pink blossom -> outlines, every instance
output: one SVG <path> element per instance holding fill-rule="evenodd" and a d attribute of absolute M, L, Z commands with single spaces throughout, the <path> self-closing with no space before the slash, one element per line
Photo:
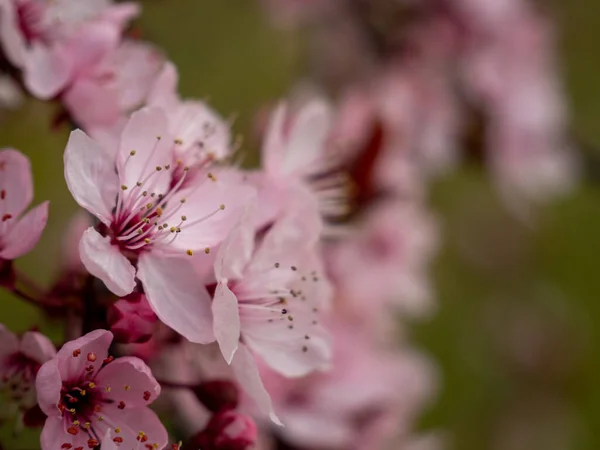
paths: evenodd
<path fill-rule="evenodd" d="M 277 430 L 286 442 L 301 448 L 325 448 L 335 450 L 359 450 L 380 448 L 395 435 L 409 431 L 414 421 L 434 392 L 435 388 L 435 374 L 429 361 L 421 355 L 408 349 L 392 352 L 380 348 L 372 342 L 369 336 L 346 323 L 333 323 L 331 327 L 334 337 L 332 370 L 326 373 L 317 373 L 301 379 L 284 379 L 263 367 L 262 373 L 267 388 L 272 396 L 277 410 L 285 427 Z"/>
<path fill-rule="evenodd" d="M 260 200 L 259 223 L 265 223 L 274 220 L 290 202 L 299 201 L 298 196 L 312 196 L 319 205 L 321 212 L 324 216 L 338 216 L 348 212 L 347 197 L 347 178 L 338 173 L 340 158 L 339 153 L 328 147 L 328 136 L 332 130 L 333 112 L 329 104 L 320 99 L 316 98 L 306 102 L 297 112 L 291 113 L 285 104 L 280 104 L 272 114 L 262 148 L 262 161 L 264 170 L 255 180 L 259 190 Z"/>
<path fill-rule="evenodd" d="M 112 292 L 119 296 L 125 296 L 133 291 L 138 277 L 155 314 L 166 324 L 190 340 L 203 343 L 213 341 L 210 297 L 189 260 L 194 253 L 199 253 L 198 258 L 204 257 L 225 238 L 255 194 L 253 189 L 242 185 L 225 183 L 212 173 L 199 177 L 190 186 L 183 186 L 186 170 L 182 169 L 183 174 L 174 184 L 172 163 L 175 140 L 169 132 L 169 124 L 164 112 L 158 108 L 145 108 L 132 114 L 120 137 L 119 145 L 113 157 L 97 142 L 80 130 L 72 132 L 65 151 L 65 177 L 69 188 L 76 201 L 99 219 L 100 225 L 87 229 L 80 243 L 80 253 L 83 264 L 91 274 L 101 279 Z"/>
<path fill-rule="evenodd" d="M 128 21 L 138 13 L 138 5 L 131 3 L 114 4 L 109 0 L 89 0 L 85 2 L 73 0 L 46 1 L 42 0 L 1 0 L 0 5 L 0 42 L 8 59 L 17 67 L 23 70 L 25 86 L 35 95 L 41 98 L 49 98 L 56 95 L 70 83 L 77 75 L 95 63 L 118 45 L 121 32 Z"/>
<path fill-rule="evenodd" d="M 29 159 L 21 153 L 12 149 L 2 149 L 0 155 L 0 260 L 13 260 L 31 251 L 40 238 L 46 224 L 48 215 L 48 201 L 44 202 L 23 215 L 33 198 L 33 184 Z"/>
<path fill-rule="evenodd" d="M 118 300 L 109 307 L 107 314 L 107 320 L 111 330 L 115 336 L 115 340 L 121 343 L 140 343 L 147 342 L 152 336 L 158 319 L 152 310 L 144 294 L 138 293 L 133 293 L 126 297 Z"/>
<path fill-rule="evenodd" d="M 78 125 L 93 134 L 112 129 L 118 129 L 123 127 L 129 114 L 144 105 L 147 97 L 164 63 L 164 57 L 152 46 L 144 42 L 125 40 L 115 49 L 96 61 L 91 62 L 85 70 L 80 72 L 62 95 L 62 101 Z M 91 103 L 94 107 L 90 108 Z"/>
<path fill-rule="evenodd" d="M 55 356 L 56 351 L 50 340 L 42 334 L 37 332 L 26 332 L 20 338 L 8 330 L 4 325 L 0 324 L 0 388 L 8 392 L 8 403 L 16 403 L 22 409 L 32 408 L 36 404 L 35 389 L 35 377 L 42 364 Z"/>
<path fill-rule="evenodd" d="M 334 244 L 327 256 L 328 269 L 337 288 L 339 296 L 348 303 L 361 320 L 375 324 L 382 318 L 388 317 L 388 306 L 394 306 L 409 316 L 421 316 L 430 312 L 433 306 L 428 277 L 429 265 L 437 248 L 437 230 L 433 218 L 424 210 L 416 204 L 390 200 L 372 208 L 357 226 L 355 233 L 348 239 Z"/>
<path fill-rule="evenodd" d="M 197 100 L 181 100 L 177 92 L 178 75 L 176 67 L 171 63 L 166 63 L 149 96 L 147 104 L 151 106 L 158 106 L 165 110 L 169 119 L 169 130 L 177 139 L 177 145 L 175 149 L 175 157 L 196 174 L 203 168 L 209 166 L 214 160 L 222 160 L 231 155 L 231 133 L 230 126 L 211 108 L 205 102 Z"/>
<path fill-rule="evenodd" d="M 162 449 L 166 444 L 168 437 L 164 427 L 156 415 L 147 406 L 160 395 L 160 386 L 153 377 L 149 368 L 136 357 L 111 358 L 107 353 L 113 337 L 108 330 L 96 330 L 86 335 L 65 344 L 59 351 L 55 358 L 45 363 L 38 372 L 36 383 L 39 406 L 47 417 L 41 437 L 42 450 L 94 448 L 103 441 L 108 431 L 114 434 L 113 440 L 121 448 L 150 448 Z"/>
<path fill-rule="evenodd" d="M 319 310 L 327 307 L 330 295 L 327 280 L 323 277 L 315 250 L 321 227 L 316 211 L 300 207 L 278 220 L 261 240 L 255 240 L 253 223 L 243 221 L 228 237 L 219 250 L 215 264 L 215 274 L 218 282 L 212 306 L 215 336 L 225 359 L 232 367 L 240 383 L 255 400 L 262 411 L 270 414 L 277 423 L 268 396 L 258 375 L 254 358 L 259 358 L 279 373 L 289 377 L 303 376 L 312 371 L 327 368 L 330 360 L 330 345 L 324 328 L 318 323 Z"/>

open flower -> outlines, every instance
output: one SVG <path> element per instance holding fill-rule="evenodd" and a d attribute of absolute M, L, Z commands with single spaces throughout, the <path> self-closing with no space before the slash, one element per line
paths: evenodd
<path fill-rule="evenodd" d="M 128 21 L 138 13 L 139 7 L 133 3 L 114 4 L 109 0 L 87 0 L 83 2 L 76 0 L 0 0 L 0 42 L 9 61 L 23 71 L 25 85 L 35 95 L 41 98 L 49 98 L 56 95 L 69 84 L 76 75 L 84 71 L 117 46 L 121 38 L 121 32 Z"/>
<path fill-rule="evenodd" d="M 33 184 L 29 159 L 18 151 L 11 149 L 2 149 L 0 155 L 0 260 L 13 260 L 29 252 L 37 243 L 46 224 L 48 215 L 48 201 L 37 206 L 27 213 L 22 215 L 33 199 Z"/>
<path fill-rule="evenodd" d="M 20 338 L 8 330 L 4 325 L 0 324 L 0 387 L 8 396 L 8 403 L 16 404 L 23 410 L 33 407 L 36 403 L 35 388 L 35 377 L 42 364 L 55 356 L 56 351 L 50 340 L 42 334 L 37 332 L 26 332 Z"/>
<path fill-rule="evenodd" d="M 43 365 L 38 372 L 36 383 L 39 406 L 47 417 L 41 437 L 42 450 L 68 449 L 72 450 L 94 448 L 102 443 L 108 431 L 114 434 L 112 440 L 121 448 L 161 449 L 166 445 L 168 437 L 165 428 L 152 410 L 146 407 L 160 395 L 160 387 L 143 361 L 133 356 L 114 359 L 107 353 L 114 336 L 107 330 L 96 330 L 86 335 L 65 344 L 54 358 Z"/>
<path fill-rule="evenodd" d="M 183 174 L 173 185 L 173 149 L 175 140 L 169 132 L 167 117 L 159 108 L 146 108 L 133 113 L 123 131 L 115 157 L 110 157 L 103 147 L 80 130 L 72 131 L 65 153 L 65 177 L 69 188 L 76 201 L 99 219 L 100 225 L 85 232 L 80 243 L 80 254 L 84 265 L 91 274 L 101 279 L 112 292 L 121 297 L 131 293 L 136 285 L 136 276 L 140 279 L 153 310 L 163 322 L 193 342 L 207 343 L 213 340 L 210 307 L 210 297 L 188 260 L 195 252 L 206 255 L 225 238 L 255 194 L 253 189 L 242 185 L 227 184 L 211 173 L 184 187 L 186 168 L 181 169 Z"/>
<path fill-rule="evenodd" d="M 262 412 L 269 413 L 274 421 L 278 421 L 273 412 L 269 396 L 262 385 L 254 360 L 257 356 L 276 371 L 287 377 L 300 377 L 310 372 L 328 367 L 331 354 L 329 342 L 325 329 L 319 323 L 319 311 L 327 307 L 330 293 L 328 283 L 320 270 L 320 262 L 316 256 L 316 245 L 321 228 L 317 211 L 304 208 L 299 208 L 278 220 L 262 239 L 256 243 L 252 223 L 242 221 L 223 244 L 219 250 L 215 264 L 217 285 L 212 306 L 215 336 L 226 361 L 230 363 L 240 383 L 255 400 Z"/>

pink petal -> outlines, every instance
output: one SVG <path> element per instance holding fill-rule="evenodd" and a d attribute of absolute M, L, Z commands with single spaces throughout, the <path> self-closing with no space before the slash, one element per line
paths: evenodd
<path fill-rule="evenodd" d="M 162 449 L 167 445 L 168 439 L 168 435 L 164 426 L 156 414 L 149 408 L 146 407 L 121 410 L 114 404 L 104 406 L 102 414 L 105 420 L 96 422 L 96 428 L 99 435 L 104 436 L 108 428 L 120 428 L 119 436 L 123 438 L 123 442 L 119 445 L 119 449 L 127 450 L 132 449 L 146 449 L 145 445 L 153 446 L 158 449 Z M 142 432 L 147 439 L 142 446 L 137 439 Z"/>
<path fill-rule="evenodd" d="M 148 175 L 156 172 L 156 167 L 162 167 L 172 163 L 172 156 L 171 149 L 173 145 L 173 140 L 168 131 L 168 120 L 163 110 L 153 107 L 140 109 L 132 114 L 122 133 L 118 156 L 118 170 L 121 183 L 131 188 L 138 182 L 143 182 Z M 153 192 L 162 193 L 166 192 L 170 181 L 169 171 L 162 169 L 159 173 L 153 174 L 151 182 Z M 135 151 L 135 155 L 131 155 L 131 151 Z"/>
<path fill-rule="evenodd" d="M 115 294 L 119 296 L 124 296 L 132 292 L 136 285 L 135 278 L 136 271 L 134 267 L 128 259 L 119 251 L 118 247 L 112 245 L 109 237 L 103 237 L 93 228 L 88 228 L 81 238 L 79 249 L 81 258 L 83 264 L 90 273 L 103 281 L 108 289 Z"/>
<path fill-rule="evenodd" d="M 100 219 L 106 225 L 110 225 L 112 211 L 119 186 L 119 181 L 115 169 L 114 163 L 98 143 L 91 139 L 82 130 L 74 130 L 70 135 L 64 155 L 65 177 L 68 187 L 76 202 L 81 206 Z"/>
<path fill-rule="evenodd" d="M 41 364 L 56 356 L 56 350 L 54 345 L 48 337 L 38 332 L 25 332 L 21 340 L 20 350 L 24 355 Z"/>
<path fill-rule="evenodd" d="M 231 280 L 241 278 L 245 268 L 251 260 L 254 249 L 255 231 L 249 210 L 242 218 L 237 226 L 231 231 L 229 235 L 221 245 L 217 253 L 214 267 L 217 280 L 224 278 Z"/>
<path fill-rule="evenodd" d="M 6 358 L 15 353 L 19 351 L 19 341 L 16 335 L 13 333 L 2 324 L 0 324 L 0 372 L 4 371 L 4 366 Z"/>
<path fill-rule="evenodd" d="M 240 343 L 237 351 L 231 363 L 232 368 L 238 381 L 247 393 L 252 397 L 261 413 L 268 415 L 273 422 L 278 425 L 283 425 L 274 411 L 270 395 L 266 390 L 260 377 L 256 363 L 252 355 L 244 344 Z"/>
<path fill-rule="evenodd" d="M 325 150 L 325 143 L 332 125 L 333 115 L 332 111 L 329 105 L 319 100 L 315 100 L 303 107 L 298 116 L 294 121 L 285 152 L 283 167 L 283 172 L 290 174 L 294 173 L 299 174 L 305 174 L 310 172 L 310 167 L 321 158 Z"/>
<path fill-rule="evenodd" d="M 177 94 L 178 74 L 176 66 L 168 60 L 164 65 L 162 70 L 155 81 L 153 86 L 148 96 L 147 103 L 150 106 L 158 106 L 163 108 L 167 108 L 175 105 L 180 101 Z"/>
<path fill-rule="evenodd" d="M 61 398 L 61 394 L 62 380 L 58 365 L 58 359 L 51 359 L 42 365 L 37 373 L 36 382 L 37 401 L 42 411 L 48 416 L 50 421 L 54 417 L 58 417 L 62 418 L 62 413 L 57 406 Z"/>
<path fill-rule="evenodd" d="M 228 184 L 219 180 L 215 181 L 208 179 L 197 187 L 193 187 L 181 192 L 181 197 L 177 196 L 176 199 L 185 197 L 186 201 L 178 211 L 188 219 L 181 227 L 182 231 L 171 246 L 184 251 L 188 249 L 197 250 L 203 250 L 220 244 L 228 235 L 233 228 L 239 221 L 246 209 L 256 197 L 256 192 L 253 188 L 239 184 Z"/>
<path fill-rule="evenodd" d="M 132 2 L 124 2 L 117 4 L 112 4 L 106 9 L 102 15 L 102 20 L 108 20 L 121 29 L 127 25 L 127 22 L 136 17 L 140 14 L 141 8 L 139 4 Z"/>
<path fill-rule="evenodd" d="M 57 361 L 61 378 L 66 381 L 78 380 L 85 373 L 89 373 L 93 376 L 102 366 L 104 361 L 108 356 L 108 351 L 113 338 L 112 332 L 105 330 L 97 329 L 75 340 L 65 343 L 57 353 L 57 358 L 52 361 Z M 85 370 L 92 365 L 92 370 Z"/>
<path fill-rule="evenodd" d="M 263 164 L 267 173 L 278 176 L 281 172 L 283 164 L 285 142 L 284 141 L 285 133 L 284 131 L 287 108 L 285 103 L 279 103 L 271 116 L 262 150 L 262 154 Z"/>
<path fill-rule="evenodd" d="M 73 117 L 76 123 L 88 130 L 94 127 L 108 127 L 116 124 L 121 117 L 117 94 L 114 90 L 106 89 L 106 87 L 89 79 L 81 79 L 71 85 L 62 97 L 62 101 Z M 94 105 L 94 109 L 89 107 L 90 103 Z"/>
<path fill-rule="evenodd" d="M 192 342 L 206 344 L 215 341 L 212 322 L 211 299 L 202 281 L 190 262 L 184 259 L 164 257 L 150 253 L 140 255 L 138 266 L 138 277 L 142 282 L 148 300 L 152 308 L 161 321 L 185 337 Z"/>
<path fill-rule="evenodd" d="M 63 419 L 61 413 L 61 417 L 48 417 L 44 425 L 40 438 L 41 450 L 55 450 L 63 448 L 62 445 L 66 443 L 71 445 L 70 449 L 80 447 L 85 449 L 88 448 L 87 441 L 89 439 L 89 435 L 82 431 L 78 432 L 75 436 L 66 432 L 67 422 Z"/>
<path fill-rule="evenodd" d="M 24 64 L 27 47 L 25 39 L 20 29 L 18 18 L 18 14 L 15 7 L 15 3 L 11 0 L 0 0 L 0 43 L 8 60 L 17 67 L 21 68 Z"/>
<path fill-rule="evenodd" d="M 135 408 L 144 407 L 150 404 L 160 395 L 161 387 L 153 376 L 150 368 L 140 358 L 128 356 L 115 359 L 100 370 L 96 376 L 97 384 L 105 386 L 112 386 L 112 391 L 105 396 L 114 400 L 117 404 L 121 401 L 124 401 L 127 408 Z M 124 387 L 128 385 L 128 389 Z"/>
<path fill-rule="evenodd" d="M 11 229 L 8 234 L 3 240 L 5 241 L 4 247 L 0 253 L 0 258 L 11 260 L 15 259 L 27 253 L 32 250 L 39 240 L 47 222 L 49 201 L 46 201 L 34 208 L 12 225 Z"/>
<path fill-rule="evenodd" d="M 89 21 L 87 24 L 79 29 L 75 38 L 68 43 L 68 48 L 69 56 L 73 62 L 74 70 L 78 73 L 85 73 L 94 69 L 110 52 L 115 50 L 119 43 L 121 38 L 120 30 L 116 27 L 108 26 L 100 21 Z"/>
<path fill-rule="evenodd" d="M 254 309 L 249 311 L 242 304 L 239 309 L 242 322 L 242 330 L 244 341 L 250 349 L 261 357 L 263 361 L 276 371 L 287 377 L 300 377 L 316 370 L 323 370 L 329 368 L 332 356 L 330 339 L 326 331 L 319 323 L 315 323 L 316 315 L 308 307 L 304 312 L 299 304 L 295 308 L 293 303 L 299 299 L 292 299 L 287 307 L 287 314 L 283 315 L 278 312 L 274 314 L 267 309 L 261 310 Z"/>
<path fill-rule="evenodd" d="M 238 301 L 235 295 L 225 283 L 218 283 L 212 304 L 212 311 L 214 319 L 214 333 L 222 353 L 228 364 L 230 364 L 233 357 L 238 348 L 240 333 L 240 321 L 238 307 Z"/>
<path fill-rule="evenodd" d="M 57 94 L 65 87 L 69 80 L 73 67 L 73 62 L 67 50 L 59 46 L 54 46 L 49 48 L 40 44 L 35 44 L 31 46 L 26 58 L 24 70 L 24 83 L 28 90 L 35 96 L 41 99 L 49 99 Z"/>
<path fill-rule="evenodd" d="M 33 183 L 29 159 L 19 151 L 11 149 L 0 150 L 0 184 L 3 194 L 0 204 L 4 214 L 11 214 L 14 220 L 23 213 L 32 201 L 33 195 Z"/>

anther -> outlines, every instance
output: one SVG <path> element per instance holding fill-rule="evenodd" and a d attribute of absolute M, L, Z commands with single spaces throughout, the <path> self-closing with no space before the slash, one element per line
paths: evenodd
<path fill-rule="evenodd" d="M 67 432 L 72 435 L 77 435 L 79 431 L 79 430 L 76 426 L 72 426 L 67 428 Z"/>
<path fill-rule="evenodd" d="M 182 204 L 186 202 L 186 200 L 187 199 L 184 198 L 180 199 L 180 203 L 182 203 Z"/>
<path fill-rule="evenodd" d="M 118 436 L 114 438 L 113 437 L 113 442 L 118 443 L 119 443 L 119 444 L 123 442 L 123 438 L 119 436 Z"/>
<path fill-rule="evenodd" d="M 129 188 L 125 185 L 121 185 L 121 189 L 124 191 L 128 189 Z"/>
<path fill-rule="evenodd" d="M 307 346 L 303 346 L 302 349 L 302 351 L 306 353 L 308 351 L 308 347 Z"/>
<path fill-rule="evenodd" d="M 91 362 L 95 362 L 97 358 L 95 353 L 91 352 L 87 354 L 87 360 Z"/>
<path fill-rule="evenodd" d="M 131 150 L 130 152 L 130 156 L 134 156 L 136 154 L 136 150 Z"/>
<path fill-rule="evenodd" d="M 126 405 L 124 401 L 120 401 L 118 405 L 118 409 L 122 409 L 121 410 L 125 409 Z"/>
<path fill-rule="evenodd" d="M 115 428 L 115 431 L 117 434 L 121 432 L 121 429 L 119 428 Z"/>
<path fill-rule="evenodd" d="M 92 449 L 99 445 L 99 441 L 95 439 L 91 438 L 87 441 L 88 448 Z"/>
<path fill-rule="evenodd" d="M 124 388 L 125 391 L 130 391 L 131 387 L 129 385 L 125 385 Z"/>
<path fill-rule="evenodd" d="M 187 219 L 188 218 L 184 215 L 182 215 L 181 218 L 182 221 L 186 221 Z"/>
<path fill-rule="evenodd" d="M 148 391 L 144 391 L 143 396 L 143 398 L 145 401 L 149 401 L 150 397 L 151 397 L 151 393 Z"/>
<path fill-rule="evenodd" d="M 72 354 L 73 354 L 73 357 L 78 357 L 81 353 L 81 349 L 78 349 L 74 350 Z"/>
<path fill-rule="evenodd" d="M 151 242 L 150 238 L 145 238 L 144 241 L 147 245 L 148 244 Z"/>
<path fill-rule="evenodd" d="M 4 222 L 12 218 L 13 217 L 12 214 L 7 214 L 9 213 L 2 215 L 2 222 Z"/>
<path fill-rule="evenodd" d="M 191 256 L 193 255 L 193 251 L 190 249 L 189 249 L 186 251 L 187 255 Z"/>
<path fill-rule="evenodd" d="M 220 207 L 221 210 L 224 210 L 225 209 L 225 205 L 223 204 L 221 204 Z"/>
<path fill-rule="evenodd" d="M 277 261 L 274 266 L 276 267 L 274 268 L 279 268 L 280 266 L 280 265 Z"/>
<path fill-rule="evenodd" d="M 209 254 L 210 252 L 210 248 L 208 247 L 207 246 L 204 250 L 205 254 Z"/>
<path fill-rule="evenodd" d="M 297 269 L 297 267 L 295 266 L 291 266 L 291 270 L 294 271 L 298 270 Z"/>
<path fill-rule="evenodd" d="M 281 314 L 285 315 L 286 314 L 288 313 L 288 310 L 284 308 L 284 309 L 281 310 Z"/>
<path fill-rule="evenodd" d="M 162 169 L 162 167 L 160 166 L 156 166 L 156 171 L 161 171 Z"/>

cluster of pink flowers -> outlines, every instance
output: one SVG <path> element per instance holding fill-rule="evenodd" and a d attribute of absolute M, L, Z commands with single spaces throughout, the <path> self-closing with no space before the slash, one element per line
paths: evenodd
<path fill-rule="evenodd" d="M 179 97 L 177 68 L 150 44 L 124 36 L 129 23 L 140 12 L 137 4 L 95 0 L 0 0 L 0 56 L 11 68 L 11 81 L 36 97 L 60 102 L 74 128 L 64 148 L 64 176 L 70 192 L 83 211 L 68 230 L 60 277 L 48 292 L 31 285 L 12 262 L 34 248 L 49 218 L 47 201 L 25 213 L 34 193 L 28 158 L 12 148 L 0 151 L 0 285 L 55 317 L 65 318 L 65 341 L 56 347 L 38 330 L 16 335 L 0 324 L 0 386 L 24 425 L 41 426 L 41 450 L 127 449 L 160 450 L 181 437 L 189 448 L 206 450 L 283 449 L 377 449 L 395 439 L 405 448 L 439 448 L 437 437 L 413 434 L 416 421 L 436 392 L 435 366 L 413 346 L 398 324 L 431 314 L 436 308 L 429 267 L 437 248 L 439 227 L 423 201 L 426 178 L 457 161 L 465 128 L 466 103 L 488 120 L 483 138 L 495 175 L 504 189 L 535 198 L 560 190 L 573 180 L 573 168 L 564 138 L 564 114 L 552 62 L 549 26 L 520 0 L 507 1 L 500 11 L 489 1 L 449 1 L 403 32 L 408 50 L 392 53 L 378 63 L 367 57 L 373 77 L 347 83 L 337 104 L 318 94 L 294 96 L 271 109 L 263 135 L 260 168 L 244 169 L 231 162 L 236 150 L 229 123 L 203 101 Z M 306 18 L 329 17 L 353 2 L 284 2 Z M 155 409 L 176 419 L 170 435 L 149 405 L 156 400 Z M 467 97 L 459 99 L 452 84 L 458 73 Z"/>

